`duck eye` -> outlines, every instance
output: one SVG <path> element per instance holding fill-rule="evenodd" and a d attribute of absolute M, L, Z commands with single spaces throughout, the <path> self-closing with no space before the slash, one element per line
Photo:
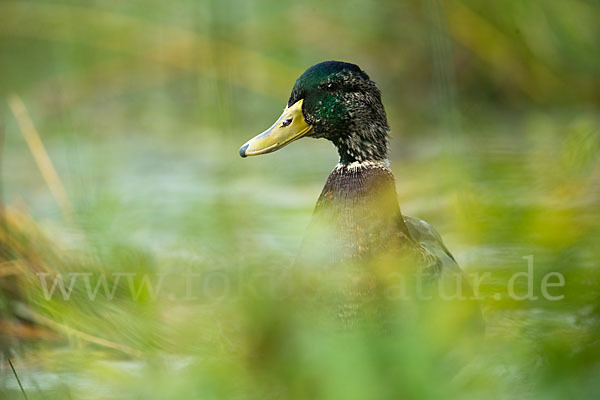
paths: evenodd
<path fill-rule="evenodd" d="M 292 121 L 292 118 L 287 118 L 286 120 L 282 121 L 282 127 L 286 127 L 290 125 Z"/>
<path fill-rule="evenodd" d="M 336 87 L 334 83 L 328 83 L 326 87 L 326 88 L 328 88 L 326 89 L 331 91 L 336 89 Z"/>

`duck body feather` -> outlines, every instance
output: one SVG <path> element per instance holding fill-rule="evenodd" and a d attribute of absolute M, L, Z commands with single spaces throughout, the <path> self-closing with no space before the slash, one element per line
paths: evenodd
<path fill-rule="evenodd" d="M 438 233 L 427 223 L 420 219 L 403 215 L 398 204 L 394 176 L 389 166 L 389 162 L 385 161 L 356 163 L 347 165 L 338 165 L 329 176 L 316 205 L 308 237 L 317 238 L 320 247 L 328 247 L 327 253 L 332 255 L 330 260 L 334 263 L 350 259 L 356 260 L 369 258 L 382 253 L 395 253 L 399 256 L 409 255 L 418 257 L 420 267 L 434 273 L 438 273 L 445 268 L 458 269 L 455 259 L 447 249 Z M 328 241 L 319 235 L 313 235 L 312 230 L 324 227 L 335 233 Z"/>
<path fill-rule="evenodd" d="M 458 306 L 462 310 L 459 325 L 467 326 L 477 332 L 483 332 L 484 324 L 479 306 L 476 301 L 471 301 L 472 291 L 465 276 L 439 234 L 430 224 L 418 218 L 402 215 L 398 202 L 394 176 L 386 161 L 338 165 L 331 173 L 317 202 L 309 229 L 302 246 L 299 258 L 302 264 L 323 269 L 331 276 L 338 276 L 340 282 L 347 282 L 347 275 L 353 276 L 350 287 L 342 287 L 344 301 L 338 305 L 339 315 L 353 324 L 364 317 L 359 310 L 374 310 L 368 305 L 382 294 L 385 298 L 386 289 L 401 274 L 405 275 L 402 281 L 406 283 L 408 299 L 417 300 L 416 306 L 421 310 L 441 310 L 440 305 L 452 307 Z M 376 314 L 381 314 L 381 309 L 377 308 Z"/>

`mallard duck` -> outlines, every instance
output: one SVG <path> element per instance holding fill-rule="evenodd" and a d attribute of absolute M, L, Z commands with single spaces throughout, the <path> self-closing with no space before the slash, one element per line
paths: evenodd
<path fill-rule="evenodd" d="M 315 207 L 312 225 L 325 225 L 333 229 L 334 235 L 325 238 L 310 234 L 303 248 L 318 246 L 332 256 L 329 261 L 338 262 L 344 259 L 366 259 L 378 254 L 411 255 L 418 265 L 417 269 L 434 277 L 442 275 L 446 272 L 462 275 L 455 259 L 445 246 L 439 234 L 426 221 L 413 217 L 403 216 L 398 203 L 394 177 L 388 159 L 390 130 L 379 90 L 376 85 L 363 70 L 354 64 L 328 60 L 310 67 L 297 79 L 283 113 L 270 128 L 245 143 L 239 150 L 241 157 L 254 156 L 273 152 L 303 137 L 323 138 L 332 142 L 337 149 L 340 161 L 329 176 Z"/>

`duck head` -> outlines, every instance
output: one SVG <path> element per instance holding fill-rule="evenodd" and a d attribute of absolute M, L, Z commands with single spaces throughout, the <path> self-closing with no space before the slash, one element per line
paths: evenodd
<path fill-rule="evenodd" d="M 296 81 L 284 112 L 269 129 L 246 142 L 240 149 L 240 155 L 244 157 L 263 154 L 275 151 L 294 141 L 303 137 L 324 138 L 330 141 L 337 147 L 341 164 L 349 164 L 354 162 L 379 161 L 387 158 L 388 136 L 389 129 L 384 108 L 382 104 L 380 92 L 369 76 L 356 65 L 337 61 L 327 61 L 315 65 L 306 70 Z"/>

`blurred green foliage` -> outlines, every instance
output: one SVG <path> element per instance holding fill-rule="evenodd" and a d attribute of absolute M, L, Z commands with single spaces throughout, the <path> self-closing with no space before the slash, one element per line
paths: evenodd
<path fill-rule="evenodd" d="M 3 196 L 9 218 L 3 227 L 0 302 L 3 319 L 31 317 L 54 333 L 29 341 L 1 332 L 31 399 L 38 398 L 287 398 L 595 398 L 600 394 L 600 285 L 600 184 L 600 4 L 594 0 L 502 1 L 459 0 L 339 1 L 288 3 L 273 0 L 145 1 L 1 0 L 0 9 L 0 133 L 3 139 L 2 168 Z M 365 69 L 381 88 L 393 135 L 391 157 L 403 213 L 423 218 L 437 227 L 466 273 L 492 273 L 480 288 L 487 331 L 484 342 L 470 341 L 447 354 L 450 325 L 433 327 L 416 323 L 409 314 L 392 314 L 394 323 L 386 335 L 366 329 L 348 333 L 323 302 L 334 299 L 339 282 L 322 275 L 289 273 L 322 185 L 337 159 L 329 143 L 305 139 L 269 156 L 243 161 L 237 154 L 240 143 L 267 127 L 283 108 L 295 79 L 309 66 L 329 58 L 353 62 Z M 70 300 L 44 298 L 37 273 L 87 272 L 94 286 L 99 273 L 137 273 L 131 283 L 139 289 L 143 275 L 167 274 L 157 299 L 147 290 L 132 300 L 125 276 L 111 300 L 102 292 L 91 302 L 84 286 L 76 285 Z M 65 219 L 47 187 L 5 99 L 14 94 L 22 98 L 76 210 L 71 220 Z M 543 275 L 556 270 L 565 276 L 564 300 L 517 301 L 506 298 L 506 285 L 512 273 L 526 271 L 526 256 L 534 255 L 534 286 L 537 297 Z M 225 276 L 233 288 L 227 297 L 186 299 L 189 289 L 180 276 L 188 270 L 207 276 Z M 4 367 L 0 374 L 0 398 L 21 398 L 13 378 Z M 270 290 L 274 277 L 279 285 L 292 285 L 300 295 L 282 299 Z M 219 294 L 224 284 L 217 279 L 207 286 L 197 281 L 194 290 Z"/>

